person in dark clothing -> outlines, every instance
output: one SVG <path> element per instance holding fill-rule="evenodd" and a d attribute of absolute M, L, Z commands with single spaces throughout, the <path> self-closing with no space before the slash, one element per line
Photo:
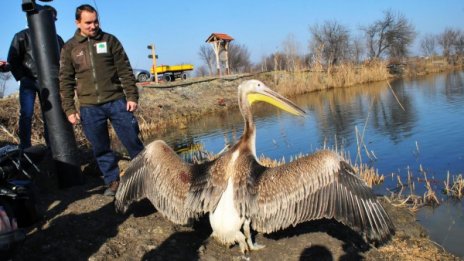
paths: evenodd
<path fill-rule="evenodd" d="M 78 28 L 72 38 L 66 42 L 61 52 L 60 65 L 60 90 L 62 98 L 62 106 L 69 121 L 74 125 L 81 122 L 84 133 L 92 146 L 93 152 L 103 176 L 105 183 L 108 187 L 103 194 L 107 196 L 114 196 L 119 185 L 119 173 L 118 160 L 111 148 L 108 126 L 109 119 L 119 139 L 128 151 L 130 157 L 133 158 L 145 147 L 139 137 L 139 128 L 138 123 L 133 113 L 137 108 L 138 96 L 138 91 L 135 78 L 127 56 L 122 45 L 116 37 L 111 34 L 104 32 L 100 29 L 97 11 L 91 5 L 82 5 L 76 8 L 76 24 Z M 78 114 L 74 98 L 76 92 L 80 107 Z"/>
<path fill-rule="evenodd" d="M 20 82 L 19 93 L 20 110 L 19 127 L 20 148 L 25 149 L 31 147 L 31 137 L 32 119 L 34 112 L 34 106 L 36 97 L 39 92 L 38 79 L 38 72 L 36 63 L 32 51 L 31 33 L 29 27 L 15 34 L 10 46 L 7 59 L 11 72 L 16 80 Z M 56 9 L 48 5 L 42 6 L 47 10 L 51 11 L 55 21 L 57 18 L 57 13 Z M 58 34 L 57 36 L 58 45 L 60 49 L 64 44 L 63 40 Z M 46 130 L 45 119 L 42 117 L 44 121 L 44 136 L 48 146 L 48 135 Z M 40 93 L 39 95 L 39 101 L 41 98 Z"/>

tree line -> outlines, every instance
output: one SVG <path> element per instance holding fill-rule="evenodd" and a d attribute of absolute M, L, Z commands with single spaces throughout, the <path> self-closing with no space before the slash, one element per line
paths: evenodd
<path fill-rule="evenodd" d="M 300 47 L 293 35 L 289 35 L 282 43 L 282 50 L 263 57 L 258 64 L 252 64 L 250 60 L 250 53 L 245 45 L 231 42 L 229 46 L 229 66 L 232 73 L 241 73 L 253 71 L 262 71 L 283 70 L 292 71 L 309 69 L 314 70 L 323 70 L 341 64 L 359 64 L 374 60 L 402 61 L 410 55 L 410 50 L 418 34 L 414 26 L 402 13 L 386 10 L 381 18 L 368 25 L 359 27 L 359 34 L 354 36 L 350 31 L 348 27 L 334 20 L 326 21 L 321 24 L 315 24 L 309 27 L 310 39 L 308 47 L 308 54 L 302 56 L 299 51 Z M 464 50 L 464 33 L 461 29 L 446 28 L 442 33 L 435 35 L 427 34 L 420 39 L 420 51 L 424 57 L 442 55 L 450 65 L 463 64 Z M 213 75 L 216 68 L 214 52 L 209 45 L 205 44 L 200 47 L 198 54 L 204 65 L 198 68 L 197 73 L 200 76 Z"/>

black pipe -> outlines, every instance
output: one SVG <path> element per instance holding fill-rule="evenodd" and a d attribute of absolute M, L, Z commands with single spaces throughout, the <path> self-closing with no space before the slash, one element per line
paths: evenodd
<path fill-rule="evenodd" d="M 47 127 L 50 146 L 55 165 L 55 169 L 60 187 L 63 188 L 69 187 L 83 183 L 83 177 L 80 168 L 80 163 L 79 154 L 72 126 L 68 121 L 61 106 L 61 99 L 59 89 L 59 48 L 53 15 L 51 11 L 45 9 L 41 6 L 36 4 L 32 1 L 33 5 L 25 7 L 23 2 L 23 9 L 27 14 L 28 25 L 31 31 L 32 51 L 38 70 L 39 95 L 42 110 Z"/>

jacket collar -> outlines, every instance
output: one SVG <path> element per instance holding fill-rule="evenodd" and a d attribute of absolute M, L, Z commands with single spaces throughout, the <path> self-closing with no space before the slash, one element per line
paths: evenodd
<path fill-rule="evenodd" d="M 86 41 L 89 37 L 84 37 L 86 36 L 81 35 L 80 30 L 81 29 L 77 29 L 74 35 L 74 37 L 78 42 L 82 42 Z M 103 31 L 100 29 L 99 29 L 96 36 L 94 37 L 90 37 L 91 38 L 89 39 L 99 40 L 101 39 L 103 35 Z"/>

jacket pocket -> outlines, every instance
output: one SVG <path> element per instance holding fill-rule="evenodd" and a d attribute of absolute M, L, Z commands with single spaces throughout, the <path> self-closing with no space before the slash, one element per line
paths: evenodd
<path fill-rule="evenodd" d="M 77 86 L 76 90 L 78 97 L 83 97 L 92 95 L 94 93 L 94 89 L 91 87 L 93 86 L 88 83 L 86 83 L 77 79 Z"/>
<path fill-rule="evenodd" d="M 78 46 L 71 51 L 71 55 L 73 63 L 76 73 L 81 73 L 90 70 L 91 66 L 90 65 L 90 58 L 87 49 L 80 46 Z"/>

